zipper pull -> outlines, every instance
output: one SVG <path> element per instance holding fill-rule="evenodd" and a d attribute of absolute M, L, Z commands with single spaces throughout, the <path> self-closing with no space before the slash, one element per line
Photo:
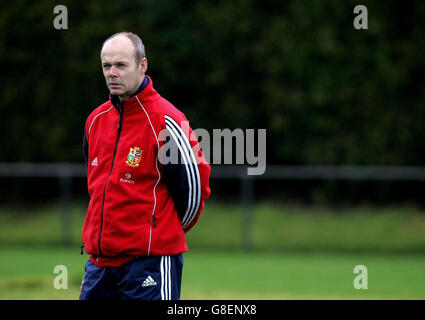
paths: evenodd
<path fill-rule="evenodd" d="M 152 216 L 153 220 L 153 226 L 155 229 L 156 225 L 156 219 L 155 215 Z"/>
<path fill-rule="evenodd" d="M 83 253 L 84 245 L 81 245 L 80 247 L 81 251 L 80 254 L 83 255 Z"/>

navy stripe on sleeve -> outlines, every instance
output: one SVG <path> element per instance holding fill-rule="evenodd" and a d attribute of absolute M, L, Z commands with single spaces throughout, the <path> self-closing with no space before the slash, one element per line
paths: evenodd
<path fill-rule="evenodd" d="M 169 164 L 164 167 L 172 166 L 165 170 L 165 171 L 170 173 L 170 168 L 174 171 L 171 178 L 169 173 L 167 179 L 174 178 L 174 181 L 168 181 L 171 185 L 170 192 L 176 205 L 183 228 L 188 227 L 195 217 L 199 209 L 201 194 L 200 175 L 195 157 L 189 141 L 181 128 L 174 119 L 168 116 L 165 116 L 165 120 L 167 132 L 172 140 L 177 145 L 179 156 L 179 164 Z M 184 203 L 184 207 L 180 206 Z"/>

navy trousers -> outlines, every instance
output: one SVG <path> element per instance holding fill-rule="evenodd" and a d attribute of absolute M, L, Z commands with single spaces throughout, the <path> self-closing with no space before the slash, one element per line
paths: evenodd
<path fill-rule="evenodd" d="M 180 298 L 183 258 L 182 254 L 177 255 L 140 257 L 120 267 L 100 267 L 88 260 L 85 266 L 85 273 L 81 287 L 80 300 L 99 299 L 142 300 L 179 300 Z"/>

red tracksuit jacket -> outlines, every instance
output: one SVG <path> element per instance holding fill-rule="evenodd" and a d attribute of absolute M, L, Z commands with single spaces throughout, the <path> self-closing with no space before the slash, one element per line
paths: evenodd
<path fill-rule="evenodd" d="M 195 136 L 188 124 L 185 115 L 157 93 L 152 84 L 152 80 L 147 75 L 137 94 L 121 103 L 115 96 L 94 110 L 87 119 L 85 129 L 84 149 L 88 168 L 88 189 L 90 201 L 82 232 L 83 245 L 94 263 L 100 266 L 119 266 L 139 256 L 180 254 L 188 249 L 184 235 L 197 221 L 204 206 L 204 200 L 210 196 L 209 179 L 210 167 L 205 160 Z M 167 142 L 176 147 L 179 163 L 163 163 L 160 158 L 161 148 Z M 167 139 L 162 138 L 165 131 Z"/>

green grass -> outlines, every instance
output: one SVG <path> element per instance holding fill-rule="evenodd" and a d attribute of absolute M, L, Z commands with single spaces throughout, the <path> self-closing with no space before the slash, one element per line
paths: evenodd
<path fill-rule="evenodd" d="M 399 253 L 414 252 L 425 252 L 425 212 L 415 208 L 406 207 L 392 208 L 384 208 L 362 207 L 337 210 L 323 207 L 290 207 L 268 204 L 260 204 L 255 207 L 252 213 L 252 235 L 254 248 L 263 251 L 322 251 L 345 252 L 350 251 L 357 252 L 395 252 Z M 202 248 L 211 247 L 225 249 L 239 249 L 243 248 L 242 237 L 242 210 L 236 205 L 213 204 L 205 210 L 198 225 L 188 235 L 189 244 L 194 248 Z"/>
<path fill-rule="evenodd" d="M 423 270 L 425 266 L 425 258 L 417 255 L 400 257 L 385 255 L 378 256 L 359 254 L 327 254 L 323 253 L 315 254 L 298 253 L 282 254 L 244 254 L 222 253 L 213 254 L 209 253 L 193 253 L 193 258 L 189 260 L 185 276 L 186 286 L 183 292 L 189 296 L 231 299 L 238 299 L 242 298 L 251 299 L 421 299 L 425 298 L 425 276 Z M 352 269 L 359 264 L 364 264 L 368 269 L 368 290 L 354 290 L 353 282 L 355 275 Z"/>
<path fill-rule="evenodd" d="M 0 299 L 75 299 L 78 295 L 79 288 L 84 270 L 84 264 L 88 256 L 81 256 L 78 249 L 51 247 L 47 248 L 39 247 L 33 247 L 29 248 L 21 247 L 0 247 L 0 254 L 2 255 L 0 267 Z M 54 269 L 56 265 L 65 265 L 68 270 L 68 276 L 69 290 L 58 290 L 54 289 L 53 284 L 54 278 L 58 275 L 53 273 Z"/>
<path fill-rule="evenodd" d="M 297 207 L 261 204 L 255 207 L 252 213 L 252 228 L 253 248 L 262 251 L 294 251 L 373 252 L 420 253 L 425 251 L 425 212 L 411 207 L 385 208 L 362 207 L 337 210 L 323 207 Z M 4 245 L 56 245 L 61 243 L 64 234 L 60 206 L 52 206 L 45 208 L 20 209 L 8 208 L 0 208 L 0 243 Z M 206 207 L 197 226 L 187 234 L 188 245 L 193 249 L 238 250 L 243 249 L 242 211 L 237 204 L 222 204 L 210 202 Z M 66 226 L 70 228 L 71 243 L 78 246 L 81 242 L 81 233 L 86 208 L 84 204 L 75 204 L 71 210 L 71 223 Z"/>
<path fill-rule="evenodd" d="M 206 251 L 191 250 L 184 255 L 184 265 L 182 291 L 181 299 L 425 299 L 425 256 L 412 254 L 401 256 L 387 254 L 379 255 L 364 254 L 296 253 L 279 254 L 263 253 L 248 254 L 234 252 Z M 77 299 L 87 256 L 80 256 L 78 249 L 44 248 L 17 248 L 0 248 L 2 260 L 0 267 L 0 299 Z M 364 264 L 368 269 L 368 290 L 357 290 L 353 288 L 354 266 Z M 68 270 L 69 290 L 55 290 L 52 283 L 57 275 L 52 271 L 56 265 L 65 265 Z"/>
<path fill-rule="evenodd" d="M 242 253 L 242 212 L 239 206 L 232 204 L 221 204 L 212 202 L 207 205 L 197 226 L 186 235 L 190 250 L 184 256 L 182 299 L 425 299 L 425 212 L 410 207 L 388 208 L 362 207 L 336 210 L 323 207 L 301 207 L 260 204 L 254 208 L 252 218 L 253 250 L 249 253 Z M 85 211 L 85 204 L 74 204 L 70 223 L 71 245 L 61 246 L 63 230 L 60 207 L 52 206 L 45 208 L 0 208 L 0 299 L 77 299 L 87 255 L 81 256 L 79 246 Z M 57 290 L 53 288 L 54 275 L 53 270 L 56 265 L 66 265 L 69 273 L 69 290 Z M 356 290 L 353 286 L 354 275 L 353 270 L 356 265 L 365 265 L 368 269 L 368 290 Z"/>

